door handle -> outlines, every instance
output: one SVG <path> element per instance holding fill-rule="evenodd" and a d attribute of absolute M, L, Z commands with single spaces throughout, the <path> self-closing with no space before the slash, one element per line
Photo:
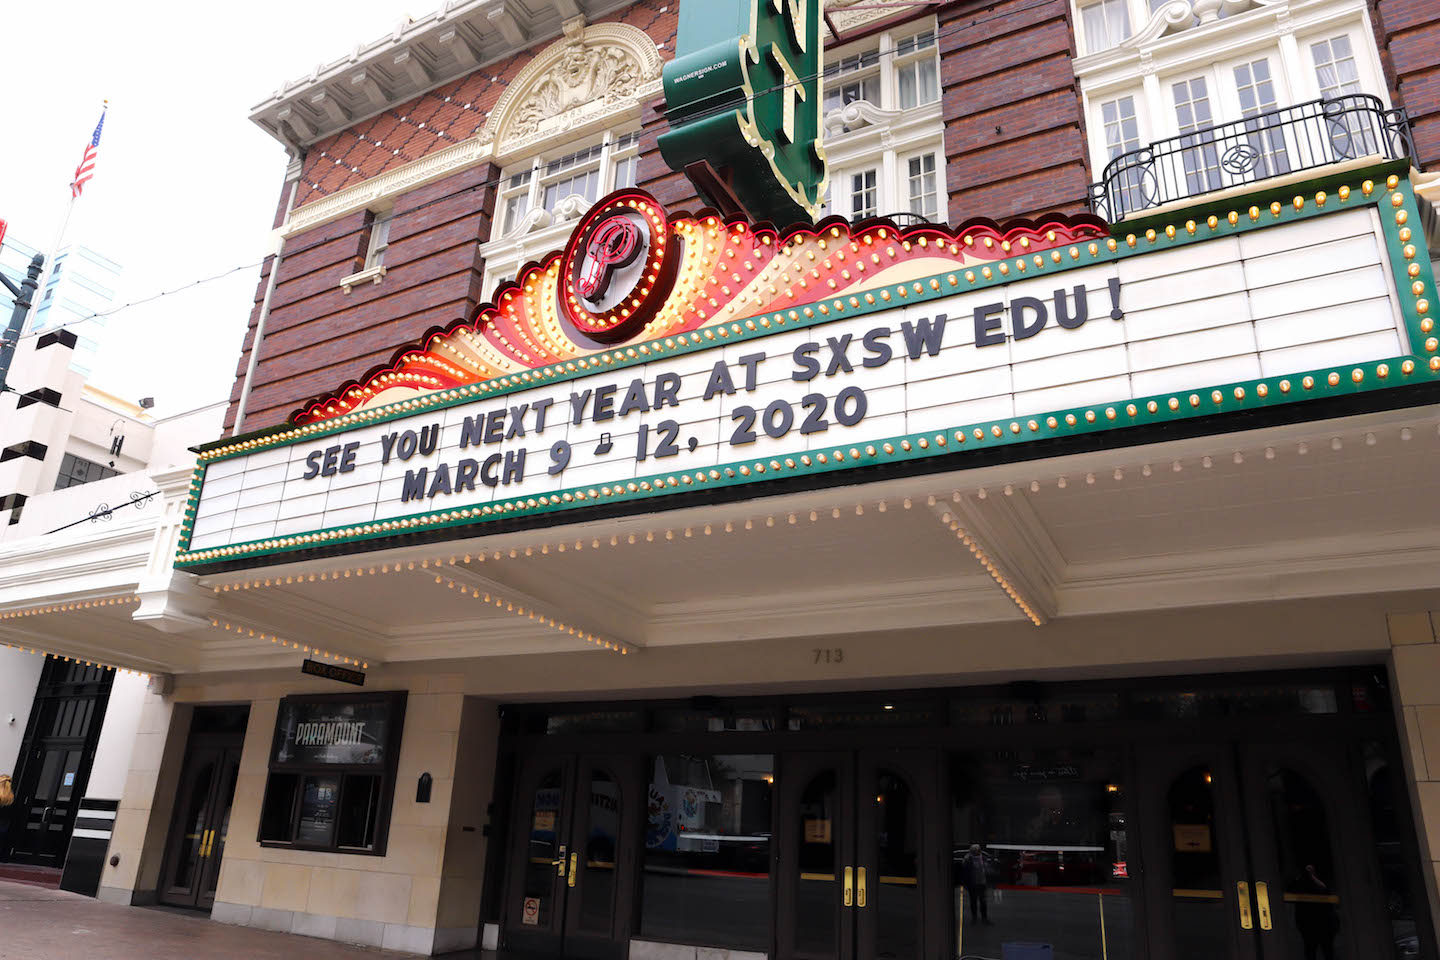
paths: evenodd
<path fill-rule="evenodd" d="M 1257 882 L 1255 886 L 1260 928 L 1264 930 L 1272 929 L 1271 913 L 1268 895 L 1268 886 L 1266 882 Z"/>
<path fill-rule="evenodd" d="M 845 866 L 843 872 L 843 906 L 850 907 L 853 903 L 853 870 L 851 866 Z"/>
<path fill-rule="evenodd" d="M 202 843 L 202 858 L 209 859 L 213 846 L 214 835 L 215 831 L 212 829 L 205 831 Z"/>
<path fill-rule="evenodd" d="M 568 882 L 568 886 L 573 888 L 576 884 L 576 880 L 578 853 L 572 852 L 570 855 Z"/>
<path fill-rule="evenodd" d="M 1236 883 L 1239 908 L 1240 922 L 1242 929 L 1249 930 L 1253 928 L 1253 924 L 1249 891 L 1249 884 L 1243 880 Z"/>
<path fill-rule="evenodd" d="M 858 868 L 857 897 L 857 907 L 862 908 L 866 907 L 866 870 L 863 866 Z"/>
<path fill-rule="evenodd" d="M 566 845 L 560 845 L 559 850 L 559 858 L 551 862 L 557 867 L 557 876 L 566 877 L 566 866 L 565 862 L 566 854 Z"/>

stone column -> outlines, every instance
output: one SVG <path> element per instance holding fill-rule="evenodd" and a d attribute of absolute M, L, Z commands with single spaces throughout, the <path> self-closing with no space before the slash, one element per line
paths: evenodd
<path fill-rule="evenodd" d="M 1440 920 L 1440 641 L 1440 611 L 1388 614 L 1388 628 L 1392 648 L 1391 669 L 1397 719 L 1402 731 L 1404 757 L 1422 862 L 1427 865 L 1423 872 L 1433 921 Z"/>

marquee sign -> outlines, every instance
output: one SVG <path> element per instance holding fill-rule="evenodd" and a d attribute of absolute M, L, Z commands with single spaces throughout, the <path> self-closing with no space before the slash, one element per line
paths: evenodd
<path fill-rule="evenodd" d="M 318 549 L 361 549 L 412 536 L 472 536 L 594 506 L 647 512 L 672 495 L 864 468 L 961 469 L 975 453 L 1029 443 L 1440 381 L 1429 262 L 1407 224 L 1417 214 L 1408 184 L 1396 177 L 1389 188 L 1371 181 L 1155 228 L 1140 236 L 1109 237 L 1090 219 L 906 229 L 875 222 L 853 230 L 841 220 L 786 234 L 708 215 L 674 217 L 641 191 L 622 191 L 594 206 L 563 251 L 529 268 L 476 316 L 399 353 L 394 364 L 305 407 L 283 428 L 205 448 L 178 564 L 200 571 Z"/>
<path fill-rule="evenodd" d="M 783 223 L 814 220 L 826 191 L 827 165 L 822 139 L 821 2 L 812 0 L 690 0 L 680 6 L 675 58 L 664 65 L 663 76 L 669 130 L 657 140 L 662 154 L 671 169 L 689 172 L 692 164 L 708 164 L 719 174 L 753 217 Z M 706 177 L 690 177 L 703 196 L 720 205 Z"/>

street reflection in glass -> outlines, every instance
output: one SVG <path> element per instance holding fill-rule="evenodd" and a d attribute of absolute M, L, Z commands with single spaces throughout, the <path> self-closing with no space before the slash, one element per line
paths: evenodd
<path fill-rule="evenodd" d="M 774 767 L 772 755 L 699 755 L 674 754 L 655 757 L 648 792 L 640 934 L 646 938 L 695 942 L 757 951 L 770 949 L 770 865 L 771 819 Z"/>
<path fill-rule="evenodd" d="M 1095 960 L 1133 955 L 1133 920 L 1129 882 L 1123 772 L 1118 754 L 1107 750 L 1071 748 L 1051 750 L 999 750 L 954 756 L 951 769 L 953 834 L 952 879 L 958 956 Z"/>

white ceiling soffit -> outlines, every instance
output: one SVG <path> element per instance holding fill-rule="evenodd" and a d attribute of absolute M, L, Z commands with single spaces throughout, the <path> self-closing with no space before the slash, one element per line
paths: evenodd
<path fill-rule="evenodd" d="M 250 119 L 294 154 L 314 142 L 484 66 L 559 36 L 564 21 L 580 15 L 592 20 L 629 5 L 629 0 L 540 0 L 526 4 L 510 0 L 452 0 L 435 12 L 400 21 L 389 35 L 368 43 L 358 44 L 349 55 L 318 65 L 309 75 L 283 84 L 276 92 L 253 107 Z"/>

